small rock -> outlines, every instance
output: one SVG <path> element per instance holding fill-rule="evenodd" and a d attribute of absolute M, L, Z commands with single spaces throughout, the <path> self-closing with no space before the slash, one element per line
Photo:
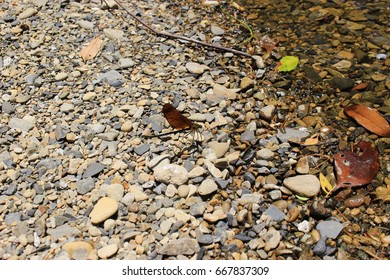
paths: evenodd
<path fill-rule="evenodd" d="M 135 64 L 135 62 L 130 58 L 122 58 L 120 59 L 119 60 L 119 64 L 122 69 L 126 69 L 134 66 Z"/>
<path fill-rule="evenodd" d="M 83 101 L 89 101 L 94 99 L 95 97 L 96 99 L 97 94 L 94 92 L 89 92 L 85 93 L 82 97 Z"/>
<path fill-rule="evenodd" d="M 297 175 L 299 176 L 289 177 L 285 179 L 284 178 L 283 184 L 290 190 L 294 193 L 301 196 L 306 197 L 313 197 L 319 193 L 320 191 L 320 183 L 317 177 L 313 175 Z"/>
<path fill-rule="evenodd" d="M 272 227 L 270 227 L 266 233 L 266 234 L 261 235 L 262 239 L 265 241 L 265 245 L 264 249 L 265 251 L 269 251 L 276 248 L 279 244 L 281 240 L 281 235 L 279 231 Z"/>
<path fill-rule="evenodd" d="M 214 239 L 212 235 L 210 234 L 203 234 L 205 235 L 201 235 L 198 237 L 197 238 L 198 243 L 204 245 L 209 245 L 213 243 L 214 241 Z"/>
<path fill-rule="evenodd" d="M 132 121 L 128 120 L 129 121 L 125 121 L 121 126 L 121 131 L 126 132 L 130 132 L 132 130 L 133 126 L 133 125 Z"/>
<path fill-rule="evenodd" d="M 172 240 L 162 247 L 157 250 L 158 254 L 165 255 L 173 256 L 182 255 L 193 255 L 197 253 L 200 249 L 198 242 L 196 240 L 189 238 L 180 238 L 176 240 Z"/>
<path fill-rule="evenodd" d="M 76 182 L 76 189 L 77 193 L 83 195 L 91 191 L 94 187 L 94 182 L 93 178 L 89 177 L 90 178 L 83 179 Z"/>
<path fill-rule="evenodd" d="M 270 149 L 266 148 L 264 148 L 260 150 L 256 153 L 257 158 L 258 157 L 259 158 L 268 160 L 273 158 L 274 156 L 274 151 L 273 153 Z"/>
<path fill-rule="evenodd" d="M 88 168 L 84 171 L 83 175 L 83 179 L 84 178 L 92 177 L 100 173 L 105 167 L 105 166 L 99 163 L 95 162 L 88 166 Z"/>
<path fill-rule="evenodd" d="M 246 75 L 240 82 L 240 89 L 245 90 L 249 89 L 250 88 L 254 85 L 254 81 L 248 77 Z"/>
<path fill-rule="evenodd" d="M 119 204 L 118 203 L 115 199 L 110 198 L 106 197 L 102 197 L 96 204 L 91 212 L 89 216 L 91 218 L 91 222 L 94 224 L 98 224 L 104 221 L 110 217 L 117 212 Z"/>
<path fill-rule="evenodd" d="M 59 72 L 61 73 L 56 74 L 55 79 L 57 81 L 62 81 L 68 78 L 68 74 L 63 72 Z"/>
<path fill-rule="evenodd" d="M 6 101 L 2 104 L 2 112 L 6 113 L 7 114 L 12 114 L 15 110 L 15 108 L 10 102 Z"/>
<path fill-rule="evenodd" d="M 148 199 L 148 197 L 140 188 L 135 185 L 129 185 L 128 188 L 128 193 L 130 193 L 134 195 L 135 202 L 136 201 L 142 201 Z"/>
<path fill-rule="evenodd" d="M 343 91 L 350 89 L 354 86 L 354 82 L 352 79 L 348 78 L 339 77 L 335 77 L 331 79 L 331 85 L 335 88 L 337 88 Z"/>
<path fill-rule="evenodd" d="M 214 151 L 217 158 L 220 158 L 224 156 L 229 149 L 230 147 L 230 143 L 221 143 L 216 141 L 212 141 L 208 143 L 208 146 Z"/>
<path fill-rule="evenodd" d="M 103 30 L 104 34 L 108 39 L 113 40 L 119 40 L 123 38 L 124 32 L 124 31 L 117 29 L 111 29 L 107 28 Z"/>
<path fill-rule="evenodd" d="M 198 188 L 198 193 L 203 196 L 209 195 L 213 193 L 218 190 L 218 186 L 217 185 L 213 180 L 209 179 L 205 179 Z"/>
<path fill-rule="evenodd" d="M 187 62 L 185 66 L 188 71 L 193 74 L 203 74 L 206 69 L 208 69 L 209 68 L 205 65 L 202 65 L 198 63 L 194 62 Z"/>
<path fill-rule="evenodd" d="M 321 238 L 324 237 L 335 239 L 340 233 L 343 230 L 344 226 L 343 224 L 337 221 L 329 220 L 331 221 L 323 221 L 317 224 L 316 229 L 320 232 L 321 236 Z"/>
<path fill-rule="evenodd" d="M 215 35 L 219 36 L 224 34 L 225 31 L 223 31 L 225 30 L 217 26 L 213 25 L 211 25 L 211 32 Z"/>
<path fill-rule="evenodd" d="M 182 198 L 188 197 L 187 196 L 189 193 L 190 189 L 188 185 L 182 185 L 178 187 L 177 192 L 178 196 Z"/>
<path fill-rule="evenodd" d="M 111 86 L 115 87 L 119 87 L 123 85 L 124 84 L 126 80 L 124 76 L 119 73 L 119 72 L 115 70 L 111 70 L 103 74 L 98 77 L 98 82 L 99 80 L 108 84 Z"/>
<path fill-rule="evenodd" d="M 116 184 L 107 185 L 103 187 L 104 192 L 105 192 L 107 197 L 112 198 L 119 202 L 120 201 L 121 201 L 124 195 L 124 187 L 120 184 L 114 183 Z"/>
<path fill-rule="evenodd" d="M 87 242 L 83 241 L 72 241 L 74 242 L 69 242 L 63 245 L 62 249 L 66 251 L 71 258 L 77 260 L 86 260 L 93 249 L 92 245 Z"/>
<path fill-rule="evenodd" d="M 204 175 L 206 171 L 203 167 L 199 166 L 195 166 L 188 174 L 188 176 L 190 179 L 193 178 L 200 177 Z"/>
<path fill-rule="evenodd" d="M 265 212 L 272 220 L 277 221 L 281 221 L 285 219 L 285 214 L 278 208 L 272 205 L 271 204 Z"/>
<path fill-rule="evenodd" d="M 307 157 L 303 157 L 299 159 L 296 166 L 296 171 L 301 174 L 308 174 L 310 169 L 309 166 L 308 158 Z"/>
<path fill-rule="evenodd" d="M 278 130 L 277 135 L 276 135 L 279 140 L 284 143 L 286 143 L 290 141 L 296 142 L 300 142 L 305 138 L 307 138 L 310 134 L 306 129 L 304 130 L 297 129 L 291 128 L 285 128 L 285 132 L 283 133 L 282 131 Z"/>
<path fill-rule="evenodd" d="M 36 14 L 38 11 L 37 9 L 30 7 L 26 9 L 23 12 L 18 15 L 18 18 L 21 19 L 25 19 L 30 17 Z"/>
<path fill-rule="evenodd" d="M 119 249 L 117 244 L 116 243 L 112 243 L 110 244 L 105 246 L 97 251 L 99 258 L 103 259 L 107 259 L 114 255 L 115 255 L 118 250 Z"/>
<path fill-rule="evenodd" d="M 81 27 L 85 29 L 92 29 L 94 28 L 94 24 L 92 22 L 84 20 L 81 20 L 76 23 Z"/>
<path fill-rule="evenodd" d="M 24 132 L 27 132 L 35 126 L 35 118 L 33 118 L 29 116 L 26 116 L 22 119 L 14 117 L 12 117 L 9 121 L 8 126 L 11 128 L 20 130 Z"/>
<path fill-rule="evenodd" d="M 211 213 L 205 213 L 203 216 L 204 220 L 206 220 L 208 222 L 214 223 L 220 220 L 226 219 L 227 216 L 222 209 L 218 209 Z"/>
<path fill-rule="evenodd" d="M 167 184 L 171 184 L 180 185 L 185 184 L 188 180 L 188 173 L 186 169 L 182 166 L 181 166 L 174 164 L 167 164 L 169 165 L 162 166 L 154 169 L 154 175 L 156 180 Z"/>
<path fill-rule="evenodd" d="M 162 235 L 166 235 L 169 231 L 170 230 L 173 223 L 171 219 L 168 219 L 161 222 L 160 227 L 160 231 Z"/>
<path fill-rule="evenodd" d="M 273 105 L 268 105 L 260 109 L 259 114 L 262 118 L 268 121 L 271 121 L 275 114 L 275 109 L 277 108 Z"/>

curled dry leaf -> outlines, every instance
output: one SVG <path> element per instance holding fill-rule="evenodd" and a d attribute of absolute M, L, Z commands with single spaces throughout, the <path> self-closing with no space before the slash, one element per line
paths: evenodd
<path fill-rule="evenodd" d="M 361 105 L 354 105 L 343 108 L 346 114 L 354 119 L 361 125 L 368 130 L 376 134 L 381 136 L 385 136 L 385 137 L 390 135 L 390 125 L 387 121 L 377 110 Z"/>
<path fill-rule="evenodd" d="M 337 181 L 337 185 L 332 191 L 332 193 L 337 190 L 341 188 L 347 188 L 361 186 L 370 183 L 376 176 L 378 172 L 379 168 L 379 154 L 377 148 L 373 148 L 369 142 L 363 141 L 354 146 L 354 151 L 343 151 L 336 154 L 334 158 Z"/>
<path fill-rule="evenodd" d="M 89 43 L 88 46 L 84 47 L 80 52 L 80 54 L 84 61 L 90 60 L 91 59 L 95 57 L 100 50 L 101 45 L 102 41 L 101 41 L 100 37 L 97 37 Z"/>

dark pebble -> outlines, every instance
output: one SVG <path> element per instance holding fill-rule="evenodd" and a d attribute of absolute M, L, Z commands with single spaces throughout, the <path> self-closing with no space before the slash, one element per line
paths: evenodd
<path fill-rule="evenodd" d="M 150 147 L 150 145 L 148 144 L 145 144 L 141 145 L 135 148 L 134 151 L 137 155 L 141 156 L 142 155 L 148 151 L 149 151 Z"/>
<path fill-rule="evenodd" d="M 316 244 L 313 249 L 313 253 L 316 255 L 321 256 L 325 254 L 327 248 L 326 243 L 326 237 L 321 237 L 321 238 Z"/>
<path fill-rule="evenodd" d="M 278 208 L 272 205 L 270 205 L 266 211 L 265 213 L 269 216 L 270 216 L 272 220 L 277 221 L 281 221 L 285 219 L 285 214 Z"/>
<path fill-rule="evenodd" d="M 303 66 L 303 69 L 306 77 L 312 81 L 316 83 L 318 83 L 322 81 L 322 79 L 319 75 L 312 67 L 308 66 Z"/>
<path fill-rule="evenodd" d="M 84 178 L 92 177 L 100 173 L 105 167 L 105 166 L 99 163 L 95 162 L 88 166 L 88 167 L 85 171 L 83 175 L 83 179 Z"/>
<path fill-rule="evenodd" d="M 324 204 L 318 201 L 314 201 L 310 207 L 310 216 L 318 220 L 326 219 L 326 218 L 330 217 L 331 213 L 331 210 L 325 207 Z"/>
<path fill-rule="evenodd" d="M 214 241 L 214 239 L 212 235 L 210 234 L 206 234 L 199 236 L 197 239 L 198 243 L 204 245 L 208 245 L 213 243 Z"/>
<path fill-rule="evenodd" d="M 242 234 L 238 234 L 234 236 L 236 237 L 236 238 L 244 242 L 248 242 L 252 240 L 252 238 L 248 236 Z"/>
<path fill-rule="evenodd" d="M 353 196 L 348 198 L 344 201 L 344 205 L 349 208 L 353 208 L 361 206 L 364 202 L 364 196 L 362 195 L 355 195 Z"/>
<path fill-rule="evenodd" d="M 343 91 L 346 90 L 350 89 L 354 86 L 354 82 L 352 79 L 348 78 L 339 77 L 335 77 L 330 81 L 332 86 L 335 88 L 337 88 Z"/>

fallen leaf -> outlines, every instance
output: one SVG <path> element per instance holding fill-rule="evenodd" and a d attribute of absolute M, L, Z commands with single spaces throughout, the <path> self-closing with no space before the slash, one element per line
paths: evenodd
<path fill-rule="evenodd" d="M 327 194 L 329 194 L 334 188 L 330 183 L 326 177 L 326 176 L 321 173 L 320 172 L 319 178 L 321 187 L 323 191 Z"/>
<path fill-rule="evenodd" d="M 352 90 L 357 90 L 357 91 L 365 89 L 370 84 L 366 83 L 361 83 L 352 88 Z"/>
<path fill-rule="evenodd" d="M 390 202 L 390 186 L 386 186 L 388 187 L 378 187 L 375 192 L 377 197 L 385 202 Z"/>
<path fill-rule="evenodd" d="M 319 134 L 315 134 L 313 135 L 309 138 L 306 139 L 302 145 L 306 146 L 317 145 L 319 141 Z"/>
<path fill-rule="evenodd" d="M 101 44 L 102 41 L 101 41 L 100 37 L 96 37 L 96 38 L 92 40 L 89 44 L 80 51 L 80 54 L 84 61 L 90 60 L 91 59 L 95 57 L 100 50 Z"/>
<path fill-rule="evenodd" d="M 288 72 L 294 70 L 297 66 L 299 62 L 299 58 L 295 56 L 285 56 L 280 59 L 280 64 L 278 67 L 278 71 L 281 72 Z"/>
<path fill-rule="evenodd" d="M 302 201 L 306 201 L 310 199 L 309 198 L 297 195 L 294 196 L 298 197 L 296 198 Z"/>
<path fill-rule="evenodd" d="M 368 130 L 378 135 L 383 136 L 390 136 L 390 125 L 387 121 L 377 110 L 361 105 L 352 105 L 344 108 L 344 112 L 349 116 L 356 120 L 358 123 Z"/>
<path fill-rule="evenodd" d="M 371 143 L 366 141 L 362 141 L 355 145 L 354 146 L 353 151 L 343 151 L 338 153 L 334 156 L 335 167 L 337 179 L 337 186 L 331 191 L 333 192 L 341 188 L 348 188 L 360 186 L 370 183 L 377 175 L 379 168 L 379 154 L 377 148 L 372 148 Z"/>

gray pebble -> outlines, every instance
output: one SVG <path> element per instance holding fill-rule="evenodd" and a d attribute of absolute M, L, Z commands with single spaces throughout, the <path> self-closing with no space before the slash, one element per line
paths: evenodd
<path fill-rule="evenodd" d="M 105 166 L 99 163 L 95 162 L 88 166 L 88 168 L 84 171 L 83 175 L 83 179 L 84 178 L 92 177 L 100 173 L 105 167 Z"/>
<path fill-rule="evenodd" d="M 95 184 L 93 179 L 92 177 L 88 177 L 90 178 L 83 179 L 79 181 L 76 182 L 76 189 L 77 193 L 83 195 L 89 192 L 93 189 Z"/>
<path fill-rule="evenodd" d="M 148 151 L 149 151 L 150 147 L 150 145 L 148 144 L 145 144 L 141 145 L 135 148 L 134 151 L 137 155 L 141 156 L 142 155 Z"/>
<path fill-rule="evenodd" d="M 213 243 L 214 241 L 214 239 L 212 235 L 210 234 L 203 234 L 205 235 L 201 235 L 198 237 L 197 238 L 198 243 L 204 245 L 208 245 Z"/>
<path fill-rule="evenodd" d="M 277 135 L 276 135 L 279 140 L 284 143 L 290 141 L 296 141 L 300 142 L 305 138 L 306 138 L 311 134 L 306 130 L 302 130 L 291 128 L 285 128 L 285 132 L 283 133 L 282 131 L 278 130 Z"/>
<path fill-rule="evenodd" d="M 321 237 L 325 237 L 335 239 L 340 233 L 343 230 L 344 226 L 343 224 L 337 221 L 329 220 L 327 221 L 323 221 L 317 224 L 316 229 L 320 232 L 321 236 Z"/>
<path fill-rule="evenodd" d="M 278 208 L 272 205 L 270 205 L 268 209 L 264 212 L 273 220 L 276 221 L 281 221 L 285 219 L 285 214 Z"/>
<path fill-rule="evenodd" d="M 106 83 L 114 87 L 118 87 L 122 86 L 125 82 L 126 81 L 123 75 L 121 75 L 118 71 L 112 70 L 105 73 L 98 77 L 98 81 L 101 81 Z"/>

